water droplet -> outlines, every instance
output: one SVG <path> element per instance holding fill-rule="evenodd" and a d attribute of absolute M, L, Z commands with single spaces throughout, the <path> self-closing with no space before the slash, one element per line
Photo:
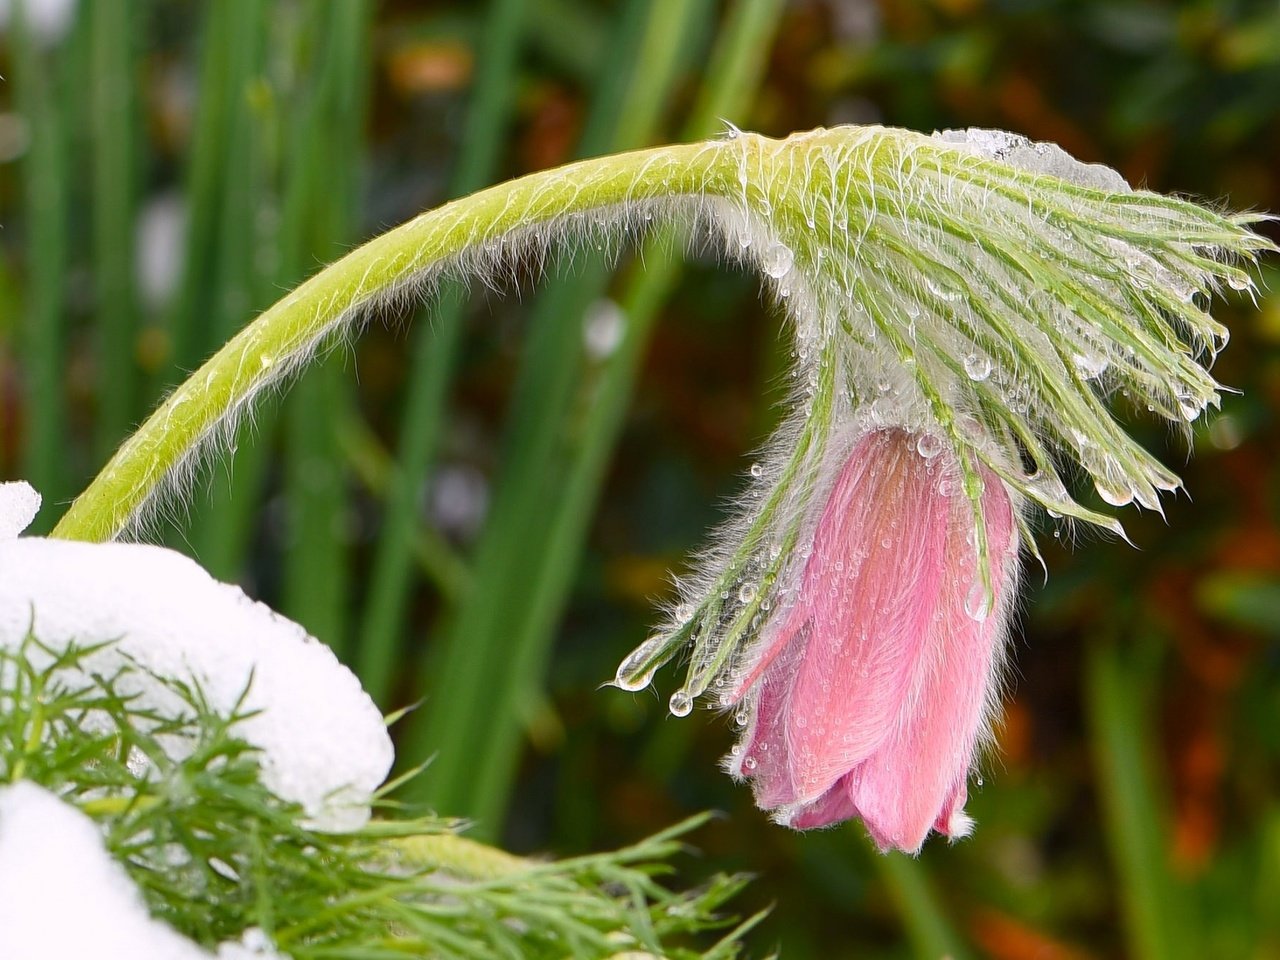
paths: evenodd
<path fill-rule="evenodd" d="M 942 450 L 944 445 L 942 439 L 935 434 L 929 433 L 925 433 L 920 436 L 916 445 L 917 451 L 920 456 L 926 459 L 930 459 L 938 455 Z"/>
<path fill-rule="evenodd" d="M 641 673 L 633 673 L 634 669 L 639 667 L 639 663 L 635 664 L 630 671 L 625 669 L 628 664 L 624 663 L 623 668 L 620 668 L 615 678 L 615 685 L 624 691 L 635 692 L 645 689 L 652 681 L 655 670 L 647 670 Z"/>
<path fill-rule="evenodd" d="M 750 467 L 749 472 L 752 477 L 758 479 L 762 477 L 764 472 L 762 465 L 758 463 L 753 463 Z"/>
<path fill-rule="evenodd" d="M 1252 281 L 1248 276 L 1242 273 L 1233 273 L 1227 277 L 1227 283 L 1233 290 L 1242 291 L 1252 288 Z"/>
<path fill-rule="evenodd" d="M 751 584 L 743 584 L 739 589 L 738 594 L 738 598 L 741 603 L 747 604 L 755 599 L 757 592 L 755 585 Z"/>
<path fill-rule="evenodd" d="M 983 777 L 979 774 L 976 778 L 976 785 L 979 787 L 983 787 L 985 782 Z"/>
<path fill-rule="evenodd" d="M 1189 422 L 1193 421 L 1198 418 L 1205 408 L 1206 404 L 1194 395 L 1186 393 L 1178 393 L 1177 400 L 1179 411 L 1183 418 Z"/>
<path fill-rule="evenodd" d="M 979 577 L 973 584 L 969 591 L 965 601 L 965 611 L 970 618 L 978 622 L 984 622 L 989 616 L 991 611 L 992 597 L 990 592 Z"/>
<path fill-rule="evenodd" d="M 1132 488 L 1121 480 L 1118 480 L 1108 473 L 1101 478 L 1095 476 L 1094 481 L 1095 487 L 1101 499 L 1113 506 L 1123 506 L 1132 502 L 1134 495 Z"/>
<path fill-rule="evenodd" d="M 671 714 L 677 717 L 685 717 L 691 712 L 693 704 L 693 699 L 682 690 L 675 693 L 670 697 L 669 704 L 669 710 Z"/>
<path fill-rule="evenodd" d="M 959 301 L 963 296 L 962 292 L 948 285 L 939 284 L 930 278 L 926 277 L 925 283 L 930 293 L 944 301 L 951 302 Z"/>
<path fill-rule="evenodd" d="M 221 859 L 214 857 L 210 857 L 207 861 L 208 866 L 215 872 L 224 878 L 233 882 L 238 883 L 240 879 L 239 873 L 230 865 Z"/>
<path fill-rule="evenodd" d="M 644 670 L 646 663 L 665 639 L 659 636 L 651 638 L 627 656 L 620 665 L 615 676 L 615 685 L 621 689 L 632 692 L 642 690 L 650 684 L 657 669 L 657 663 Z"/>
<path fill-rule="evenodd" d="M 761 268 L 766 275 L 775 279 L 780 279 L 789 272 L 794 262 L 794 252 L 790 247 L 783 243 L 775 241 L 761 254 Z"/>
<path fill-rule="evenodd" d="M 886 549 L 891 548 L 892 544 L 892 540 L 888 537 L 884 537 L 881 541 L 881 546 Z"/>
<path fill-rule="evenodd" d="M 754 771 L 758 766 L 758 761 L 753 757 L 747 757 L 743 760 L 742 767 L 744 771 Z"/>
<path fill-rule="evenodd" d="M 724 132 L 724 136 L 726 140 L 737 140 L 741 135 L 741 130 L 732 123 L 726 120 L 724 123 L 726 128 Z"/>
<path fill-rule="evenodd" d="M 1076 354 L 1072 359 L 1079 373 L 1087 380 L 1095 379 L 1102 375 L 1108 368 L 1110 364 L 1108 358 L 1100 354 Z"/>
<path fill-rule="evenodd" d="M 968 376 L 975 381 L 982 381 L 988 378 L 992 371 L 992 361 L 985 355 L 975 353 L 969 355 L 964 362 L 964 368 Z"/>

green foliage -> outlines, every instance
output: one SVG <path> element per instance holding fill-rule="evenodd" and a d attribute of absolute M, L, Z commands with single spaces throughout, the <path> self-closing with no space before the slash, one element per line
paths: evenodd
<path fill-rule="evenodd" d="M 695 891 L 675 894 L 660 882 L 682 845 L 679 839 L 706 819 L 697 817 L 618 852 L 543 863 L 516 857 L 457 836 L 458 823 L 437 818 L 377 819 L 349 834 L 310 829 L 299 806 L 282 801 L 262 785 L 256 750 L 237 735 L 236 725 L 248 714 L 218 715 L 194 687 L 153 676 L 180 698 L 184 709 L 174 718 L 139 709 L 121 689 L 131 667 L 109 677 L 87 671 L 86 660 L 96 647 L 52 651 L 31 637 L 17 650 L 0 650 L 0 781 L 29 780 L 45 787 L 100 822 L 108 849 L 138 885 L 152 914 L 207 947 L 238 938 L 249 928 L 259 928 L 295 960 L 326 957 L 603 958 L 632 950 L 679 959 L 737 957 L 739 937 L 755 920 L 736 927 L 716 912 L 745 885 L 744 878 L 719 875 Z M 695 946 L 717 929 L 722 934 L 709 946 Z"/>

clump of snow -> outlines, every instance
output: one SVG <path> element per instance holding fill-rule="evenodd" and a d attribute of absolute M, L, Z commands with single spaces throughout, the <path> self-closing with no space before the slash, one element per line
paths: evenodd
<path fill-rule="evenodd" d="M 1046 174 L 1083 186 L 1118 192 L 1131 192 L 1131 187 L 1117 171 L 1102 164 L 1090 164 L 1078 160 L 1054 143 L 1030 141 L 1027 137 L 995 129 L 970 128 L 963 130 L 948 129 L 932 134 L 935 140 L 967 147 L 976 154 L 1000 161 L 1029 172 Z"/>
<path fill-rule="evenodd" d="M 8 960 L 70 960 L 89 957 L 98 960 L 209 960 L 209 955 L 166 925 L 150 917 L 140 895 L 121 866 L 106 851 L 98 828 L 90 818 L 29 781 L 0 788 L 0 956 Z"/>
<path fill-rule="evenodd" d="M 30 485 L 22 481 L 0 483 L 0 541 L 13 539 L 29 525 L 37 513 L 41 504 L 41 497 Z"/>
<path fill-rule="evenodd" d="M 127 664 L 135 667 L 118 682 L 122 693 L 138 695 L 138 704 L 172 716 L 185 708 L 180 697 L 148 673 L 197 686 L 215 710 L 230 714 L 247 690 L 241 710 L 257 712 L 237 726 L 239 734 L 260 749 L 264 783 L 282 798 L 300 803 L 317 828 L 332 830 L 355 829 L 368 819 L 370 794 L 386 779 L 394 752 L 381 715 L 356 678 L 329 650 L 300 626 L 247 597 L 239 588 L 217 582 L 194 561 L 170 549 L 140 544 L 96 544 L 36 538 L 0 539 L 0 644 L 14 649 L 30 634 L 55 652 L 73 643 L 83 647 L 109 641 L 111 645 L 83 660 L 83 670 L 110 675 Z"/>

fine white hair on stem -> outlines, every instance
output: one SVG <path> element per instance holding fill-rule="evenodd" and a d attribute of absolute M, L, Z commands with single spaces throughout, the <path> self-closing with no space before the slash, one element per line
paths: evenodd
<path fill-rule="evenodd" d="M 297 376 L 319 358 L 353 344 L 371 318 L 401 313 L 413 306 L 435 300 L 444 285 L 480 286 L 497 295 L 520 289 L 522 278 L 536 280 L 557 263 L 569 271 L 588 254 L 613 262 L 621 254 L 626 243 L 640 240 L 657 225 L 680 222 L 693 228 L 686 234 L 690 244 L 705 247 L 710 232 L 702 224 L 700 197 L 677 197 L 609 206 L 585 213 L 570 214 L 470 244 L 454 256 L 371 292 L 369 296 L 341 312 L 334 313 L 329 302 L 316 303 L 312 336 L 289 351 L 278 354 L 257 350 L 251 340 L 242 352 L 246 357 L 256 355 L 265 370 L 248 390 L 223 410 L 123 522 L 116 536 L 122 539 L 143 539 L 161 520 L 178 518 L 202 472 L 217 458 L 232 449 L 241 430 L 252 429 L 255 410 L 270 395 L 283 393 Z"/>
<path fill-rule="evenodd" d="M 979 500 L 979 464 L 1052 512 L 1119 531 L 1114 519 L 1072 499 L 1059 473 L 1063 463 L 1080 463 L 1108 502 L 1154 506 L 1177 478 L 1132 441 L 1105 403 L 1118 390 L 1163 417 L 1184 422 L 1218 399 L 1218 386 L 1200 362 L 1225 342 L 1226 332 L 1206 311 L 1208 297 L 1224 285 L 1248 290 L 1253 282 L 1238 263 L 1270 247 L 1247 227 L 1256 217 L 1220 215 L 1185 201 L 1127 189 L 1107 178 L 1074 176 L 1071 158 L 992 132 L 933 138 L 896 129 L 845 127 L 774 140 L 733 131 L 721 140 L 601 158 L 508 182 L 422 215 L 361 247 L 285 296 L 179 387 L 108 465 L 59 525 L 58 535 L 103 540 L 133 529 L 164 496 L 188 490 L 198 464 L 226 446 L 263 392 L 280 388 L 321 350 L 352 336 L 381 309 L 432 296 L 443 282 L 477 282 L 499 290 L 538 273 L 561 251 L 616 252 L 658 222 L 692 226 L 689 236 L 757 269 L 788 317 L 796 348 L 794 411 L 769 449 L 738 521 L 728 530 L 709 574 L 693 581 L 766 596 L 786 563 L 756 554 L 793 546 L 837 426 L 856 416 L 937 433 L 958 451 L 970 500 Z M 725 604 L 705 624 L 738 618 L 754 602 Z M 685 599 L 708 612 L 701 587 Z M 704 665 L 711 676 L 723 665 L 718 654 Z"/>

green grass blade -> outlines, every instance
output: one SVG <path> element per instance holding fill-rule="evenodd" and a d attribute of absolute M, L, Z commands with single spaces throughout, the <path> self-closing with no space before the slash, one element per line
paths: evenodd
<path fill-rule="evenodd" d="M 875 855 L 875 863 L 879 870 L 883 882 L 903 921 L 906 935 L 914 950 L 914 955 L 922 960 L 945 958 L 949 960 L 966 960 L 970 955 L 949 922 L 929 881 L 929 872 L 923 863 L 898 852 L 894 852 L 883 856 Z"/>
<path fill-rule="evenodd" d="M 221 259 L 220 235 L 226 235 L 225 223 L 236 218 L 224 208 L 231 181 L 246 172 L 238 161 L 242 139 L 237 133 L 237 121 L 246 117 L 244 98 L 260 58 L 264 31 L 257 0 L 229 0 L 208 7 L 202 28 L 200 77 L 195 121 L 184 193 L 187 215 L 185 253 L 179 289 L 169 321 L 170 350 L 175 365 L 171 375 L 179 376 L 195 367 L 216 344 L 209 320 L 210 309 L 219 296 L 220 287 L 215 277 Z"/>
<path fill-rule="evenodd" d="M 463 301 L 456 295 L 442 297 L 430 317 L 420 317 L 415 330 L 409 382 L 397 453 L 398 467 L 391 475 L 383 521 L 370 580 L 370 594 L 364 612 L 356 661 L 359 675 L 367 691 L 383 706 L 388 706 L 389 688 L 396 666 L 412 572 L 413 531 L 419 526 L 417 505 L 438 445 L 444 420 L 446 394 L 462 329 Z M 514 100 L 517 57 L 526 20 L 527 0 L 494 0 L 486 12 L 484 33 L 480 37 L 478 70 L 462 138 L 462 147 L 449 189 L 450 196 L 461 196 L 487 184 L 496 173 Z"/>
<path fill-rule="evenodd" d="M 453 547 L 436 528 L 427 523 L 416 513 L 407 518 L 412 527 L 409 532 L 412 555 L 425 578 L 437 587 L 446 602 L 454 602 L 470 587 L 470 572 Z M 386 501 L 392 484 L 402 474 L 403 466 L 395 461 L 363 419 L 353 414 L 342 427 L 341 440 L 348 464 L 361 484 L 375 497 Z"/>
<path fill-rule="evenodd" d="M 315 263 L 329 260 L 351 240 L 359 201 L 356 190 L 367 95 L 371 5 L 363 1 L 339 4 L 317 3 L 310 6 L 303 38 L 316 44 L 314 85 L 300 113 L 285 207 L 282 270 L 287 283 L 301 279 Z M 345 646 L 348 592 L 346 472 L 337 430 L 350 403 L 348 379 L 338 355 L 319 365 L 299 383 L 286 408 L 286 496 L 289 512 L 289 540 L 286 548 L 281 608 L 340 652 Z"/>
<path fill-rule="evenodd" d="M 135 33 L 142 9 L 126 0 L 99 0 L 86 8 L 90 18 L 92 122 L 93 126 L 92 173 L 93 272 L 96 295 L 98 378 L 96 396 L 98 405 L 96 447 L 100 459 L 106 460 L 131 429 L 140 399 L 135 353 L 137 318 L 134 259 L 135 241 L 136 193 L 139 172 Z"/>
<path fill-rule="evenodd" d="M 1138 960 L 1160 960 L 1197 955 L 1190 941 L 1177 886 L 1170 875 L 1164 822 L 1151 769 L 1151 749 L 1144 709 L 1147 671 L 1131 657 L 1124 657 L 1115 643 L 1099 642 L 1090 650 L 1086 667 L 1086 705 L 1103 817 L 1118 882 L 1117 889 L 1130 956 Z"/>
<path fill-rule="evenodd" d="M 263 257 L 263 208 L 271 202 L 268 184 L 273 116 L 266 105 L 267 5 L 261 0 L 233 0 L 210 7 L 203 25 L 199 97 L 185 195 L 188 218 L 186 253 L 180 287 L 169 322 L 177 371 L 188 370 L 236 332 L 258 310 L 269 304 L 275 279 Z M 196 498 L 187 539 L 200 561 L 219 579 L 234 580 L 240 576 L 254 511 L 259 508 L 257 473 L 244 467 L 256 453 L 251 439 L 244 449 L 234 449 L 223 466 L 211 473 L 207 497 Z"/>
<path fill-rule="evenodd" d="M 49 501 L 58 502 L 68 491 L 66 460 L 66 404 L 63 385 L 66 294 L 65 276 L 68 262 L 68 148 L 64 118 L 54 93 L 52 70 L 42 60 L 27 25 L 22 1 L 15 6 L 11 33 L 12 77 L 16 102 L 23 115 L 32 119 L 30 147 L 21 169 L 29 245 L 25 311 L 17 339 L 21 349 L 27 387 L 25 405 L 27 424 L 21 462 L 23 474 Z M 45 533 L 52 523 L 50 510 L 37 519 L 30 533 Z"/>

